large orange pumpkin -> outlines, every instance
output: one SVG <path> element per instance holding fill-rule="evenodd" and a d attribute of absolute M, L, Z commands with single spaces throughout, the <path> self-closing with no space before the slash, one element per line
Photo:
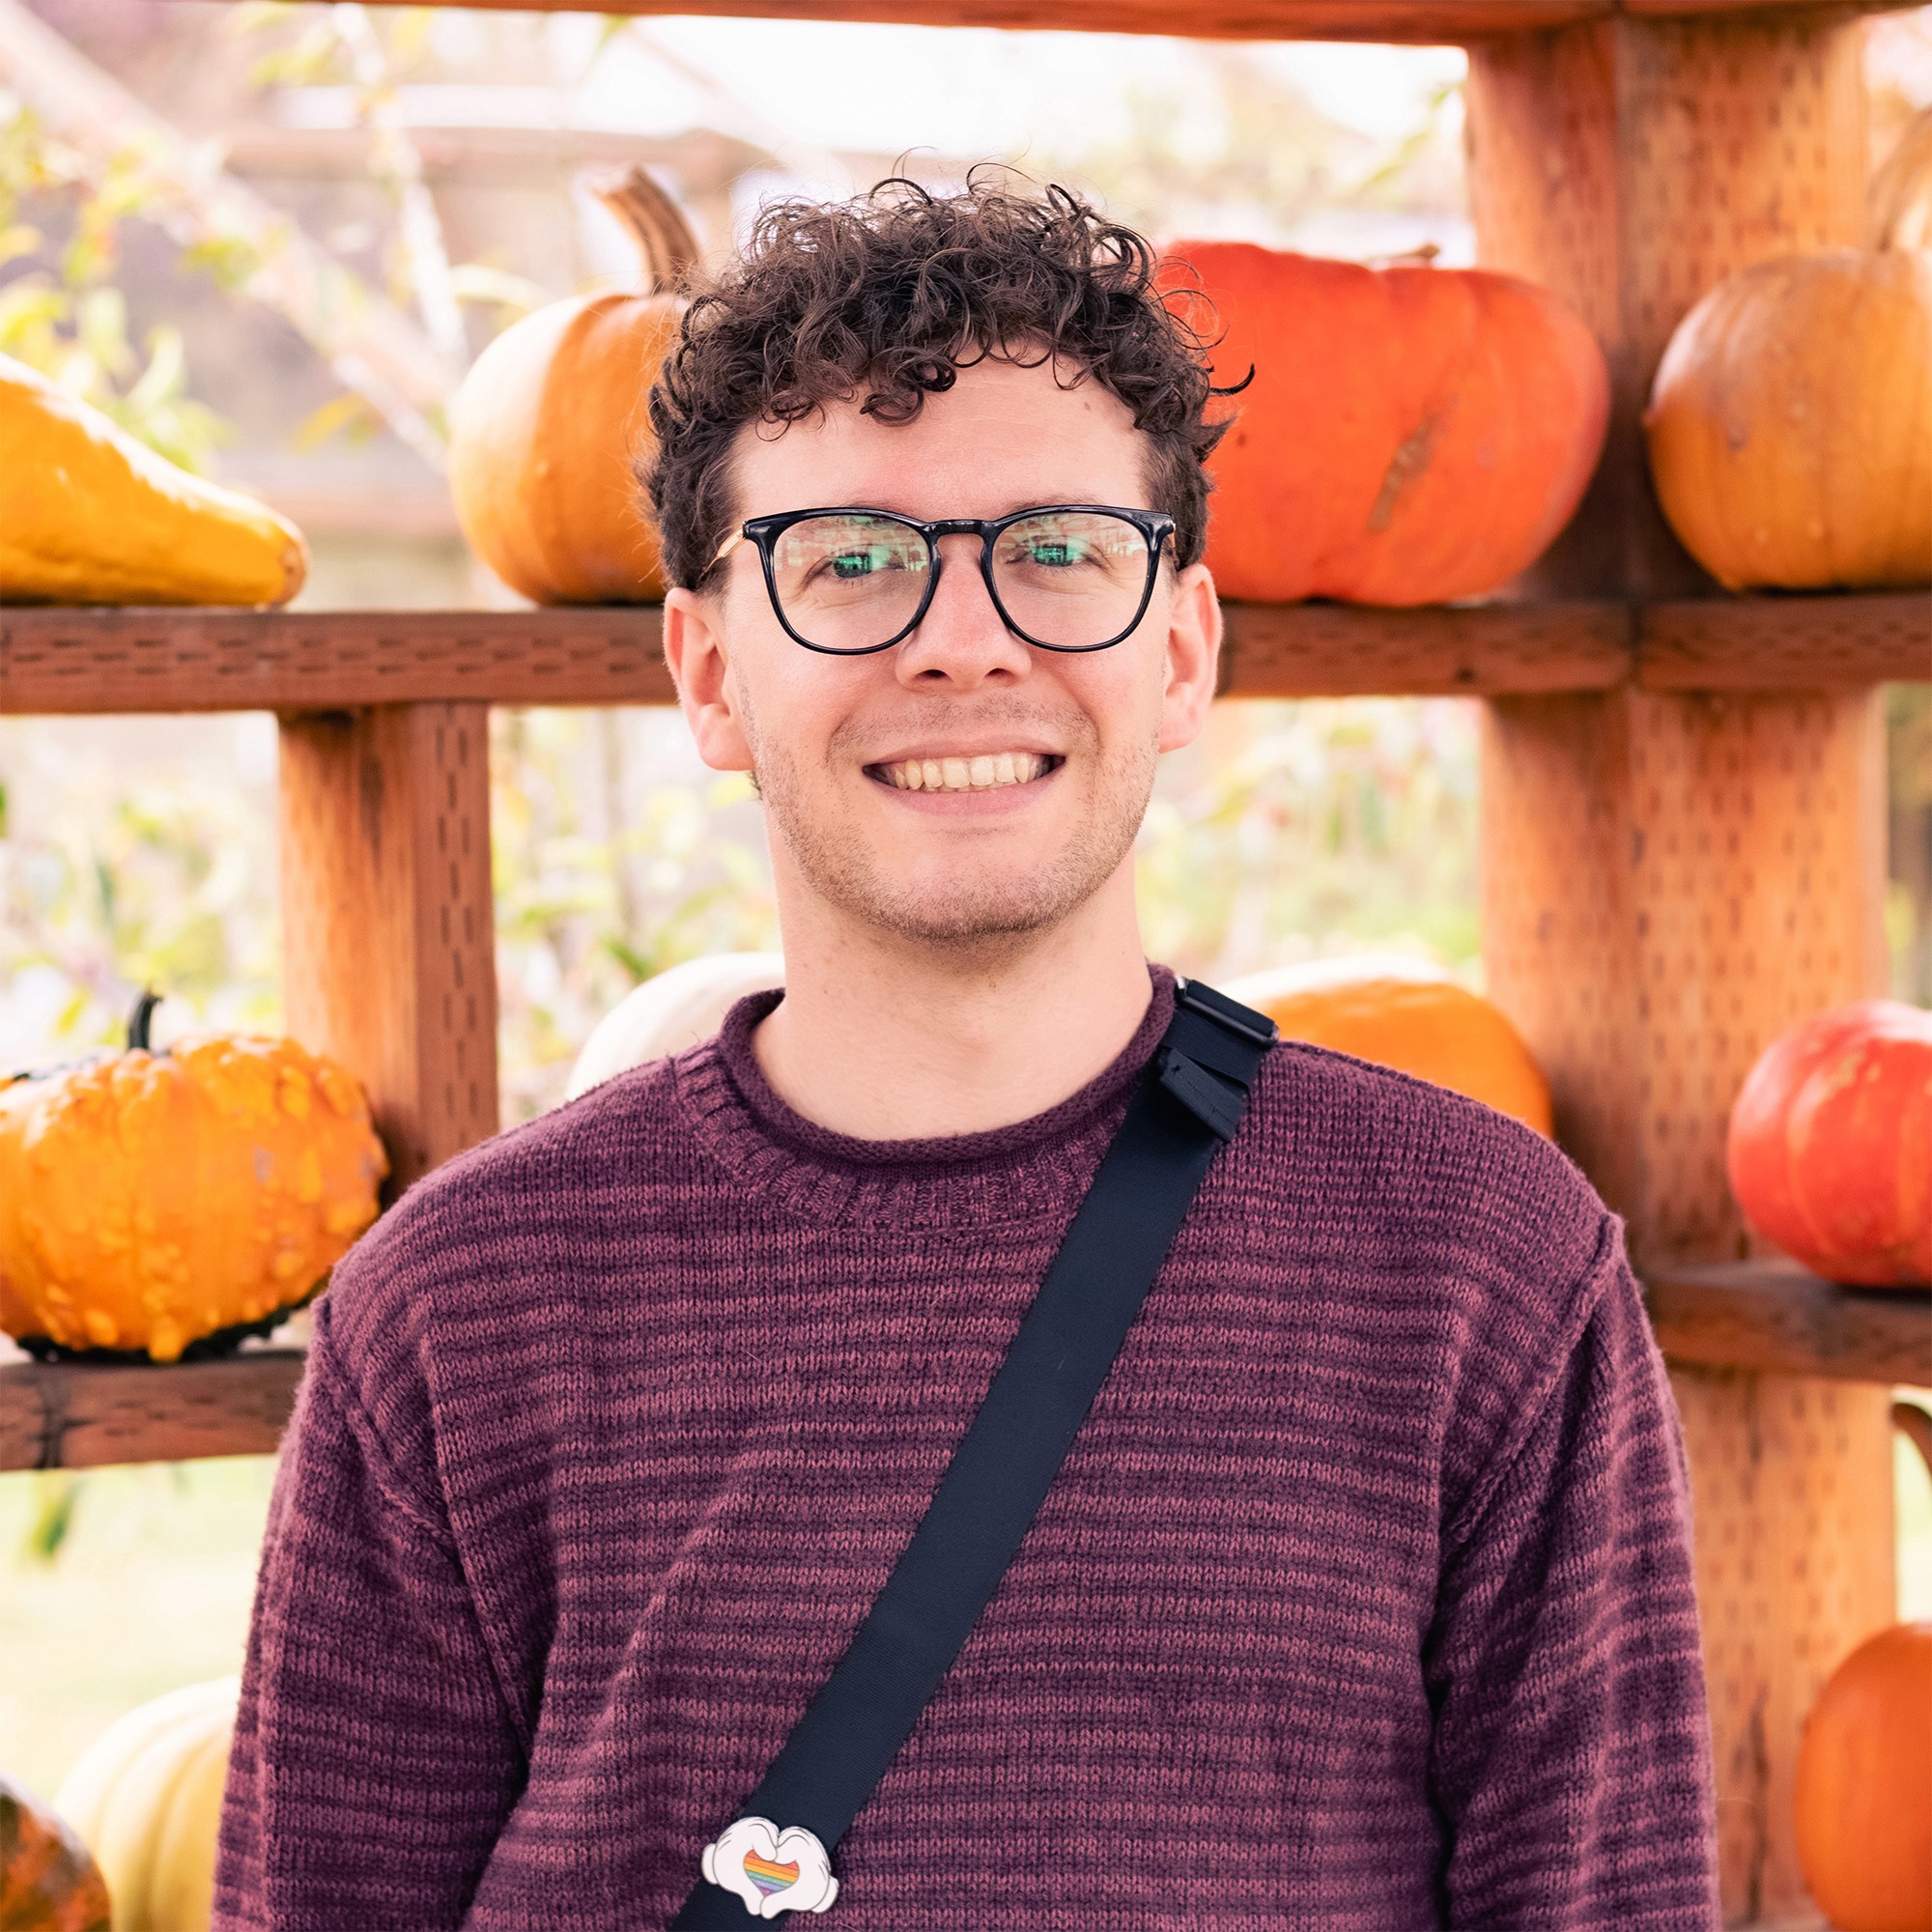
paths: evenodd
<path fill-rule="evenodd" d="M 1552 1099 L 1543 1072 L 1507 1018 L 1494 1005 L 1440 975 L 1368 958 L 1292 966 L 1229 981 L 1227 994 L 1269 1015 L 1287 1038 L 1306 1040 L 1401 1070 L 1481 1100 L 1553 1138 Z"/>
<path fill-rule="evenodd" d="M 1377 605 L 1412 606 L 1491 592 L 1532 563 L 1570 520 L 1596 466 L 1606 428 L 1609 393 L 1605 357 L 1586 326 L 1552 296 L 1509 275 L 1403 264 L 1378 269 L 1232 242 L 1178 242 L 1166 282 L 1179 291 L 1196 276 L 1214 311 L 1201 320 L 1226 331 L 1212 355 L 1219 382 L 1236 382 L 1253 364 L 1253 384 L 1235 401 L 1236 422 L 1209 464 L 1215 486 L 1207 556 L 1220 592 L 1232 598 L 1283 601 L 1321 596 Z"/>
<path fill-rule="evenodd" d="M 109 1897 L 104 1878 L 77 1833 L 53 1810 L 40 1804 L 27 1791 L 0 1777 L 0 1927 L 26 1932 L 110 1932 Z"/>
<path fill-rule="evenodd" d="M 1660 503 L 1685 548 L 1726 588 L 1906 587 L 1932 582 L 1932 253 L 1908 248 L 1870 253 L 1840 249 L 1756 264 L 1712 289 L 1681 322 L 1659 366 L 1645 421 L 1652 475 Z"/>
<path fill-rule="evenodd" d="M 643 506 L 635 466 L 650 447 L 646 400 L 661 364 L 678 338 L 684 303 L 668 291 L 697 256 L 696 242 L 672 202 L 640 169 L 634 168 L 597 192 L 636 238 L 643 265 L 643 293 L 591 295 L 554 302 L 520 320 L 490 344 L 467 374 L 452 410 L 449 475 L 458 519 L 470 547 L 509 586 L 539 604 L 654 601 L 663 595 L 658 540 Z"/>
<path fill-rule="evenodd" d="M 1750 1069 L 1732 1110 L 1727 1150 L 1730 1183 L 1740 1207 L 1756 1231 L 1806 1266 L 1834 1280 L 1873 1287 L 1932 1285 L 1932 1013 L 1893 1001 L 1855 1002 L 1813 1016 L 1773 1041 Z"/>
<path fill-rule="evenodd" d="M 1932 1622 L 1896 1625 L 1864 1642 L 1833 1673 L 1804 1722 L 1796 1767 L 1794 1797 L 1797 1852 L 1805 1885 L 1837 1932 L 1932 1932 Z"/>

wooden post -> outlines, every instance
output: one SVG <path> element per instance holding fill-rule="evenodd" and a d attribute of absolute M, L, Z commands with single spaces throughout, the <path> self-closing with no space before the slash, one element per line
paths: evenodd
<path fill-rule="evenodd" d="M 1741 1078 L 1762 1044 L 1803 1013 L 1883 986 L 1883 751 L 1875 692 L 1758 696 L 1643 693 L 1498 698 L 1487 707 L 1483 752 L 1483 919 L 1488 981 L 1552 1076 L 1560 1135 L 1628 1223 L 1637 1261 L 1735 1259 L 1750 1251 L 1724 1180 L 1723 1129 Z M 1754 259 L 1858 240 L 1865 162 L 1861 29 L 1838 14 L 1677 21 L 1628 17 L 1487 43 L 1472 51 L 1468 104 L 1472 197 L 1482 258 L 1561 293 L 1598 330 L 1613 373 L 1611 441 L 1583 513 L 1530 586 L 1541 596 L 1694 597 L 1714 590 L 1665 527 L 1648 487 L 1639 419 L 1653 370 L 1674 325 L 1707 287 Z M 1895 1615 L 1888 1391 L 1758 1372 L 1674 1370 L 1691 1470 L 1699 1596 L 1712 1705 L 1726 1922 L 1747 1923 L 1804 1907 L 1790 1816 L 1798 1726 L 1819 1685 L 1852 1646 Z"/>
<path fill-rule="evenodd" d="M 497 1130 L 496 991 L 489 833 L 488 707 L 473 702 L 424 702 L 285 716 L 280 728 L 281 871 L 285 1005 L 289 1029 L 303 1043 L 340 1059 L 363 1083 L 392 1162 L 391 1195 L 442 1160 Z"/>

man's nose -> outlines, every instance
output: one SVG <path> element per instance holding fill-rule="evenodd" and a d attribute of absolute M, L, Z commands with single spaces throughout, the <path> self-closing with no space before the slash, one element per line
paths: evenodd
<path fill-rule="evenodd" d="M 980 539 L 962 533 L 938 539 L 945 560 L 930 604 L 917 630 L 899 645 L 895 655 L 896 675 L 902 683 L 928 690 L 942 685 L 969 691 L 986 682 L 1018 681 L 1032 670 L 1031 649 L 1006 628 L 980 569 Z"/>

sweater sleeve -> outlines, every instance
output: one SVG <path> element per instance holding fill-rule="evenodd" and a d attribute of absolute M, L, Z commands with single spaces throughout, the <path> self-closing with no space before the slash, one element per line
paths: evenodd
<path fill-rule="evenodd" d="M 371 1419 L 329 1352 L 321 1323 L 277 1475 L 258 1584 L 221 1823 L 213 1932 L 433 1932 L 457 1927 L 523 1780 L 523 1762 L 444 1520 L 396 1473 Z"/>
<path fill-rule="evenodd" d="M 1676 1409 L 1616 1223 L 1606 1219 L 1606 1242 L 1575 1341 L 1503 1445 L 1494 1473 L 1445 1535 L 1441 1591 L 1424 1660 L 1435 1717 L 1431 1792 L 1448 1826 L 1442 1906 L 1447 1926 L 1495 1932 L 1570 1932 L 1615 1925 L 1622 1932 L 1713 1932 L 1719 1925 L 1710 1745 L 1690 1547 L 1688 1480 Z"/>

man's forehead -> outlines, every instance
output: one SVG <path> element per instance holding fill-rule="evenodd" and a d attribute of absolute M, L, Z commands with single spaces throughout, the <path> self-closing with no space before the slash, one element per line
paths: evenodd
<path fill-rule="evenodd" d="M 993 516 L 1033 503 L 1074 500 L 1141 501 L 1147 441 L 1122 401 L 1095 379 L 1071 382 L 1064 371 L 990 359 L 962 368 L 953 388 L 928 395 L 919 415 L 906 423 L 887 423 L 863 412 L 861 395 L 835 401 L 793 424 L 750 424 L 738 436 L 732 468 L 743 515 L 757 515 L 813 504 L 862 500 L 913 514 Z M 952 493 L 942 508 L 931 508 L 932 493 Z"/>

